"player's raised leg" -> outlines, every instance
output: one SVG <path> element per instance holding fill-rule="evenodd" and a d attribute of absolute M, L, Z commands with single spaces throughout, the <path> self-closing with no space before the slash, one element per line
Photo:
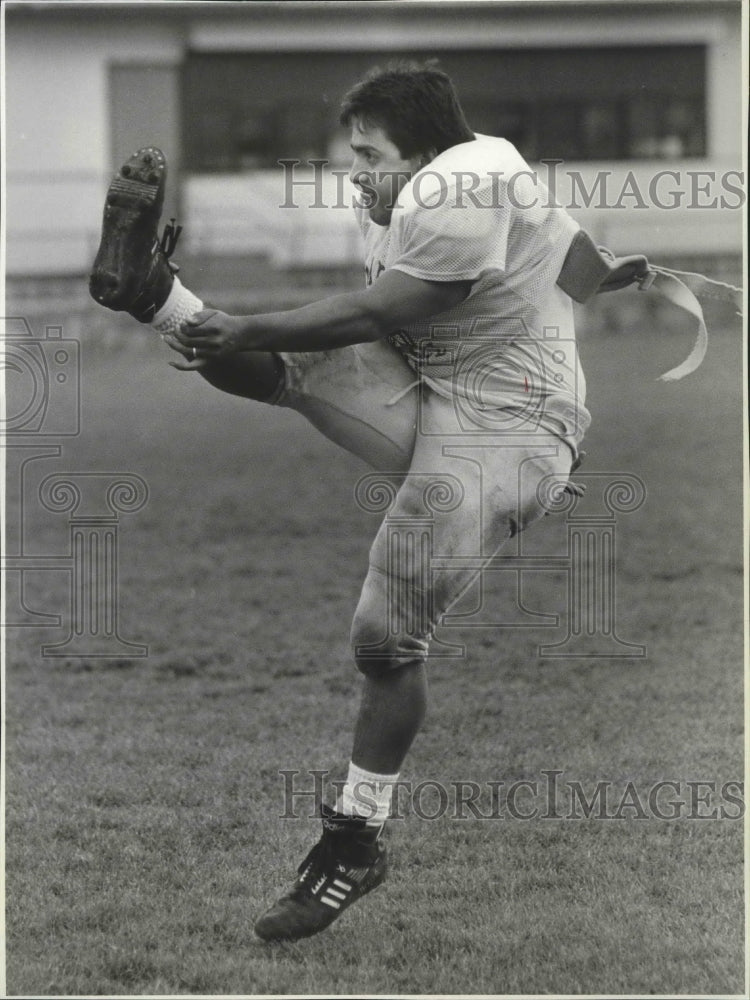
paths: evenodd
<path fill-rule="evenodd" d="M 396 472 L 406 470 L 412 453 L 416 415 L 414 395 L 407 392 L 415 377 L 399 354 L 386 342 L 378 342 L 335 351 L 281 355 L 269 352 L 238 353 L 208 362 L 195 369 L 211 385 L 230 394 L 296 409 L 325 435 L 374 467 Z M 115 311 L 126 311 L 140 322 L 149 324 L 160 334 L 167 335 L 205 306 L 200 298 L 182 284 L 170 259 L 180 231 L 169 225 L 160 239 L 158 232 L 167 178 L 167 164 L 163 153 L 155 147 L 144 147 L 133 154 L 120 169 L 109 186 L 104 209 L 101 239 L 89 282 L 91 295 L 99 304 Z"/>
<path fill-rule="evenodd" d="M 163 152 L 154 146 L 138 149 L 121 167 L 110 183 L 105 202 L 100 243 L 89 280 L 90 294 L 99 304 L 114 311 L 125 311 L 140 322 L 149 324 L 160 334 L 170 333 L 184 321 L 204 307 L 201 299 L 183 286 L 170 259 L 181 229 L 168 225 L 160 239 L 158 229 L 163 208 L 167 177 L 167 163 Z M 212 384 L 228 392 L 254 399 L 265 400 L 274 397 L 283 378 L 283 364 L 276 355 L 258 352 L 233 358 L 231 364 L 217 362 L 201 373 Z"/>

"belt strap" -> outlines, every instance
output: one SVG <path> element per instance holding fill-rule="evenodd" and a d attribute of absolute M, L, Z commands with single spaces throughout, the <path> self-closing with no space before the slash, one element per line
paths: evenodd
<path fill-rule="evenodd" d="M 585 231 L 579 230 L 574 237 L 557 281 L 558 286 L 577 302 L 585 303 L 598 294 L 623 288 L 635 283 L 644 291 L 652 290 L 688 313 L 696 321 L 697 329 L 692 350 L 682 363 L 659 377 L 660 381 L 676 381 L 697 369 L 705 356 L 708 341 L 707 330 L 699 297 L 732 303 L 740 316 L 742 307 L 742 290 L 697 273 L 679 271 L 650 264 L 644 255 L 634 255 L 618 258 L 605 248 L 597 247 Z"/>

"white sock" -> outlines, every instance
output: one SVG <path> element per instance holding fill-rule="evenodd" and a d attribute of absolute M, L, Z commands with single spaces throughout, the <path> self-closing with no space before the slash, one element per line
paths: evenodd
<path fill-rule="evenodd" d="M 184 321 L 204 308 L 203 301 L 196 296 L 181 284 L 179 279 L 176 275 L 168 297 L 163 305 L 156 313 L 150 324 L 159 334 L 163 335 L 176 332 Z"/>
<path fill-rule="evenodd" d="M 337 809 L 341 814 L 360 816 L 366 819 L 368 825 L 381 826 L 386 822 L 390 813 L 394 786 L 400 774 L 385 775 L 367 771 L 350 762 L 347 778 Z"/>

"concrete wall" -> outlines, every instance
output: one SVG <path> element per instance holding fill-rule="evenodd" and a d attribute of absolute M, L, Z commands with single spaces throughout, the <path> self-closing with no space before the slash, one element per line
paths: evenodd
<path fill-rule="evenodd" d="M 75 13 L 65 16 L 40 10 L 36 13 L 10 12 L 6 18 L 6 96 L 7 270 L 9 274 L 85 272 L 97 244 L 104 195 L 110 173 L 110 144 L 108 68 L 111 63 L 132 61 L 176 65 L 182 60 L 183 40 L 170 22 L 149 23 L 140 16 L 118 18 L 117 26 L 92 14 Z"/>

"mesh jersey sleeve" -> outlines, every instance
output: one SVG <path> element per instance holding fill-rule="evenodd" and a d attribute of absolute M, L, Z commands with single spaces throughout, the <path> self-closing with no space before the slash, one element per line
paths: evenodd
<path fill-rule="evenodd" d="M 505 274 L 511 219 L 510 205 L 502 198 L 501 189 L 489 178 L 475 190 L 462 189 L 460 183 L 447 187 L 444 181 L 434 190 L 421 194 L 416 188 L 408 203 L 401 209 L 395 211 L 391 223 L 396 239 L 394 254 L 389 266 L 423 280 L 442 281 L 476 280 L 489 271 Z"/>

